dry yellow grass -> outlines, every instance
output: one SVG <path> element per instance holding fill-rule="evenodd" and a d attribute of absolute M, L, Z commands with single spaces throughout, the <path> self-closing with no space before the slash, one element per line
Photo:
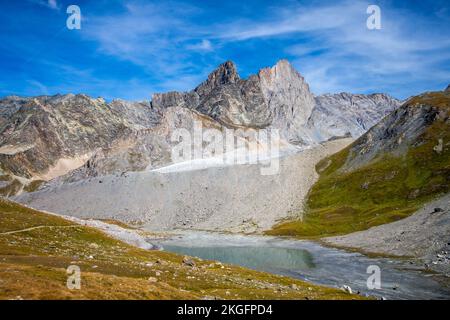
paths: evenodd
<path fill-rule="evenodd" d="M 294 279 L 196 259 L 194 268 L 182 264 L 183 257 L 162 251 L 149 251 L 136 248 L 114 239 L 97 230 L 72 223 L 61 218 L 36 211 L 6 200 L 0 199 L 0 299 L 205 299 L 209 298 L 228 299 L 360 299 L 355 295 L 350 295 L 340 290 L 318 286 Z M 66 287 L 67 277 L 66 270 L 69 265 L 78 265 L 81 270 L 81 290 L 71 290 Z"/>

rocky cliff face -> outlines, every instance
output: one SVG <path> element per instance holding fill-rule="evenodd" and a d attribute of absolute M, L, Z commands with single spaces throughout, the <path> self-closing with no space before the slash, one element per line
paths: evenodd
<path fill-rule="evenodd" d="M 84 156 L 99 148 L 107 147 L 120 137 L 130 134 L 130 125 L 125 116 L 115 110 L 102 99 L 92 99 L 84 95 L 63 95 L 65 96 L 41 97 L 22 99 L 7 98 L 6 102 L 15 101 L 16 111 L 5 115 L 0 131 L 0 159 L 3 170 L 22 177 L 27 178 L 38 176 L 57 164 L 58 160 L 64 158 L 74 158 Z"/>
<path fill-rule="evenodd" d="M 202 113 L 209 116 L 223 124 L 229 127 L 267 127 L 271 122 L 271 115 L 268 111 L 263 99 L 262 93 L 258 83 L 257 78 L 253 76 L 246 80 L 239 77 L 233 62 L 226 62 L 208 76 L 208 79 L 192 91 L 187 93 L 171 92 L 164 94 L 155 94 L 152 99 L 152 105 L 156 107 L 165 108 L 179 106 L 197 110 Z"/>
<path fill-rule="evenodd" d="M 281 130 L 281 134 L 289 141 L 293 143 L 301 143 L 306 144 L 310 141 L 309 137 L 305 135 L 303 128 L 305 127 L 314 107 L 314 99 L 308 85 L 303 78 L 293 67 L 287 60 L 280 60 L 274 67 L 263 69 L 259 72 L 258 77 L 265 101 L 272 116 L 272 121 L 271 126 Z"/>
<path fill-rule="evenodd" d="M 192 91 L 187 93 L 171 92 L 164 94 L 157 94 L 153 96 L 152 105 L 162 108 L 181 106 L 194 109 L 213 118 L 228 127 L 235 128 L 245 127 L 254 128 L 261 128 L 272 127 L 280 129 L 282 136 L 287 140 L 293 143 L 301 142 L 303 138 L 298 135 L 300 128 L 305 125 L 314 105 L 314 99 L 307 84 L 297 71 L 287 61 L 283 60 L 271 68 L 262 69 L 257 75 L 253 75 L 246 79 L 241 79 L 237 73 L 235 64 L 229 61 L 221 65 L 209 75 L 208 79 Z"/>
<path fill-rule="evenodd" d="M 124 138 L 116 141 L 116 143 L 107 148 L 98 149 L 83 165 L 67 174 L 59 177 L 46 184 L 48 186 L 56 186 L 64 183 L 73 182 L 94 177 L 117 174 L 122 175 L 131 172 L 147 171 L 171 163 L 171 152 L 172 148 L 175 144 L 171 138 L 175 130 L 180 129 L 184 129 L 193 132 L 195 124 L 200 124 L 204 129 L 212 128 L 220 130 L 223 128 L 217 122 L 195 111 L 181 107 L 172 107 L 162 111 L 159 121 L 146 128 L 140 128 Z"/>
<path fill-rule="evenodd" d="M 73 181 L 94 176 L 132 171 L 141 171 L 169 164 L 172 145 L 170 138 L 173 131 L 178 128 L 190 130 L 195 122 L 201 122 L 204 127 L 227 128 L 277 128 L 283 140 L 296 145 L 311 145 L 337 137 L 350 135 L 356 138 L 399 105 L 399 101 L 382 94 L 370 95 L 357 95 L 345 94 L 314 97 L 302 76 L 284 59 L 272 67 L 263 69 L 246 79 L 241 79 L 233 62 L 226 62 L 213 71 L 204 82 L 190 92 L 174 92 L 155 94 L 151 102 L 131 102 L 116 100 L 109 103 L 100 98 L 94 99 L 84 95 L 71 95 L 42 96 L 30 98 L 8 97 L 0 100 L 0 155 L 1 175 L 0 192 L 7 195 L 18 192 L 21 185 L 40 180 L 47 181 L 62 176 L 58 181 Z"/>
<path fill-rule="evenodd" d="M 315 106 L 308 122 L 308 127 L 312 132 L 313 139 L 320 141 L 327 140 L 335 137 L 350 136 L 356 139 L 377 123 L 383 118 L 401 105 L 401 101 L 381 93 L 365 95 L 359 94 L 339 93 L 341 94 L 326 94 L 315 97 Z"/>
<path fill-rule="evenodd" d="M 287 60 L 281 60 L 274 67 L 261 69 L 257 75 L 253 75 L 246 79 L 240 79 L 235 66 L 232 62 L 227 62 L 219 66 L 214 72 L 210 74 L 207 80 L 195 89 L 187 93 L 173 92 L 153 95 L 152 105 L 161 108 L 180 106 L 196 110 L 210 116 L 228 127 L 243 127 L 264 128 L 269 127 L 279 129 L 282 137 L 291 143 L 304 145 L 308 145 L 338 137 L 349 136 L 357 138 L 393 110 L 401 105 L 400 101 L 384 94 L 375 94 L 367 95 L 343 93 L 332 95 L 325 95 L 314 97 L 304 79 Z"/>

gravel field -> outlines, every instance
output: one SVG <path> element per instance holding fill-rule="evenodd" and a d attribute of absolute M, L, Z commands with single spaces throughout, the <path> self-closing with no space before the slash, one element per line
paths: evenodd
<path fill-rule="evenodd" d="M 353 140 L 342 139 L 329 142 L 280 159 L 280 169 L 277 175 L 260 175 L 260 165 L 238 165 L 222 167 L 215 167 L 201 170 L 163 173 L 155 172 L 131 172 L 123 174 L 104 176 L 20 195 L 14 200 L 38 209 L 81 218 L 108 219 L 144 224 L 148 230 L 167 230 L 178 228 L 251 233 L 268 229 L 280 219 L 296 215 L 302 211 L 304 199 L 309 189 L 318 177 L 314 167 L 319 160 L 341 149 Z"/>
<path fill-rule="evenodd" d="M 371 229 L 337 237 L 324 238 L 324 242 L 334 245 L 359 249 L 366 252 L 379 253 L 398 256 L 407 256 L 421 258 L 424 262 L 426 267 L 446 274 L 450 277 L 450 193 L 440 198 L 430 202 L 424 206 L 414 214 L 404 219 L 391 223 L 371 228 Z"/>

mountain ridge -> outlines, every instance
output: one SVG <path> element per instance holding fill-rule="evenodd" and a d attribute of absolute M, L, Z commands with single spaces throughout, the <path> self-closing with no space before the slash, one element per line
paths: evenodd
<path fill-rule="evenodd" d="M 318 97 L 312 94 L 306 81 L 287 60 L 280 60 L 273 67 L 263 68 L 256 74 L 242 80 L 233 61 L 227 61 L 211 72 L 207 79 L 190 92 L 173 92 L 154 94 L 151 101 L 133 102 L 117 99 L 107 102 L 101 98 L 92 98 L 84 94 L 69 94 L 49 96 L 25 97 L 10 96 L 0 100 L 0 163 L 1 169 L 0 194 L 12 195 L 22 191 L 32 191 L 43 182 L 66 175 L 75 177 L 79 172 L 79 178 L 126 171 L 141 171 L 170 164 L 170 151 L 173 145 L 170 140 L 170 134 L 178 127 L 192 128 L 195 121 L 220 129 L 229 128 L 258 129 L 262 128 L 277 129 L 287 142 L 302 146 L 312 145 L 335 138 L 361 134 L 367 127 L 400 104 L 396 99 L 386 98 L 384 104 L 373 103 L 373 95 L 357 95 L 360 99 L 352 106 L 360 111 L 361 121 L 339 121 L 340 128 L 334 128 L 320 116 L 331 110 L 337 120 L 339 103 L 317 106 Z M 71 174 L 76 169 L 78 173 Z"/>
<path fill-rule="evenodd" d="M 425 203 L 450 192 L 450 170 L 448 165 L 450 161 L 449 135 L 450 131 L 450 91 L 428 92 L 411 98 L 383 119 L 350 145 L 339 152 L 319 162 L 316 168 L 321 177 L 311 189 L 307 201 L 308 208 L 303 221 L 293 221 L 278 225 L 270 233 L 306 237 L 318 237 L 339 235 L 362 230 L 402 219 L 410 215 Z"/>

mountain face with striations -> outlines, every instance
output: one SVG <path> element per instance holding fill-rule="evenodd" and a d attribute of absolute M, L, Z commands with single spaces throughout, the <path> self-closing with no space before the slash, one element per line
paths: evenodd
<path fill-rule="evenodd" d="M 355 138 L 360 136 L 377 123 L 384 117 L 400 106 L 400 101 L 387 95 L 378 93 L 366 95 L 358 94 L 341 93 L 339 94 L 326 94 L 315 97 L 315 107 L 311 116 L 308 122 L 308 127 L 311 131 L 315 139 L 321 141 L 337 137 L 348 136 Z"/>
<path fill-rule="evenodd" d="M 0 101 L 2 108 L 0 135 L 0 194 L 7 196 L 16 194 L 22 191 L 32 191 L 45 181 L 60 181 L 69 182 L 96 176 L 133 171 L 141 171 L 166 164 L 171 161 L 171 133 L 178 128 L 191 129 L 195 122 L 201 122 L 204 127 L 220 127 L 215 121 L 204 116 L 195 111 L 183 108 L 169 108 L 165 110 L 154 109 L 149 102 L 130 102 L 115 100 L 109 103 L 100 98 L 94 99 L 84 95 L 69 95 L 44 96 L 29 98 L 8 97 Z"/>
<path fill-rule="evenodd" d="M 173 92 L 154 94 L 151 102 L 130 102 L 119 100 L 108 102 L 100 98 L 95 99 L 82 94 L 72 95 L 41 96 L 26 98 L 12 96 L 0 99 L 0 194 L 11 195 L 24 191 L 32 191 L 44 181 L 69 182 L 96 176 L 134 171 L 144 171 L 170 164 L 170 155 L 173 144 L 170 139 L 172 132 L 178 128 L 191 129 L 196 122 L 201 122 L 203 127 L 255 129 L 262 128 L 278 129 L 283 140 L 291 144 L 305 146 L 348 135 L 358 137 L 387 114 L 399 106 L 400 102 L 384 94 L 364 95 L 347 94 L 314 96 L 304 78 L 284 59 L 272 67 L 263 69 L 246 79 L 240 78 L 233 62 L 226 62 L 213 71 L 204 82 L 190 92 Z"/>
<path fill-rule="evenodd" d="M 208 79 L 190 92 L 184 93 L 174 92 L 153 95 L 152 105 L 164 108 L 176 106 L 181 106 L 196 110 L 211 117 L 227 127 L 238 128 L 244 127 L 253 128 L 262 128 L 271 127 L 279 129 L 283 137 L 291 143 L 303 142 L 303 137 L 299 134 L 306 123 L 314 107 L 314 98 L 303 78 L 286 60 L 281 60 L 274 67 L 262 69 L 257 75 L 252 75 L 247 79 L 241 79 L 237 73 L 234 63 L 229 61 L 223 64 L 219 68 L 209 75 Z"/>

